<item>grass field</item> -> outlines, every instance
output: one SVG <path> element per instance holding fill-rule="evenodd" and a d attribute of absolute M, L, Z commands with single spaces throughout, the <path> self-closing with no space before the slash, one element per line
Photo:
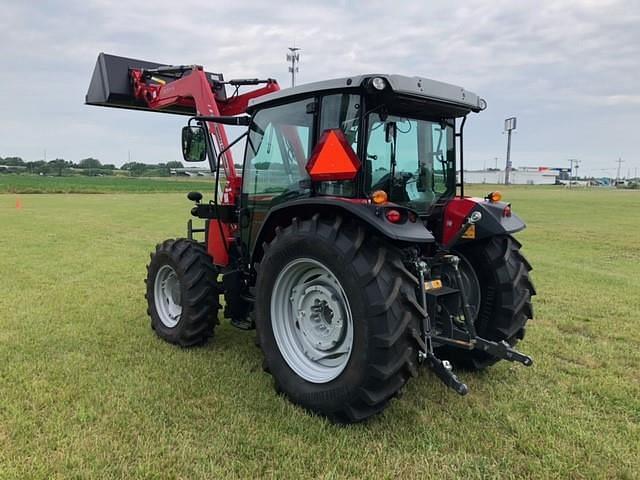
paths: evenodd
<path fill-rule="evenodd" d="M 531 369 L 503 362 L 482 374 L 461 374 L 472 392 L 464 398 L 443 387 L 428 370 L 422 372 L 384 414 L 364 424 L 340 428 L 302 411 L 274 393 L 270 377 L 261 370 L 261 354 L 253 345 L 253 332 L 239 331 L 223 321 L 212 344 L 187 351 L 163 343 L 150 331 L 142 292 L 148 253 L 158 240 L 183 234 L 190 204 L 182 194 L 20 195 L 22 209 L 16 209 L 16 195 L 0 195 L 0 478 L 348 478 L 640 478 L 640 192 L 513 187 L 504 195 L 530 227 L 518 236 L 534 269 L 536 316 L 521 347 L 537 362 Z"/>
<path fill-rule="evenodd" d="M 109 176 L 99 177 L 87 177 L 83 176 L 67 177 L 40 176 L 30 175 L 6 175 L 0 175 L 0 193 L 32 194 L 53 193 L 141 193 L 166 192 L 181 192 L 195 189 L 212 190 L 211 181 L 205 178 L 177 177 L 156 178 L 122 177 Z"/>

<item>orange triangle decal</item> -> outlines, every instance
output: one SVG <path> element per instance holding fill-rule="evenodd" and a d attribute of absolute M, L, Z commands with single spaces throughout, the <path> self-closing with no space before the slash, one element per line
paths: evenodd
<path fill-rule="evenodd" d="M 323 132 L 318 142 L 311 155 L 306 167 L 308 173 L 313 181 L 342 180 L 350 180 L 354 178 L 359 170 L 361 165 L 360 161 L 347 140 L 341 129 L 330 129 Z"/>

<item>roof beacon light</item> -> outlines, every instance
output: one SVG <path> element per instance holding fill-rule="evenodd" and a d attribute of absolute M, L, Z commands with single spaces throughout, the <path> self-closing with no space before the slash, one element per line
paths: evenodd
<path fill-rule="evenodd" d="M 387 84 L 384 78 L 380 77 L 374 77 L 371 82 L 372 86 L 377 90 L 381 90 L 380 91 L 385 89 Z"/>

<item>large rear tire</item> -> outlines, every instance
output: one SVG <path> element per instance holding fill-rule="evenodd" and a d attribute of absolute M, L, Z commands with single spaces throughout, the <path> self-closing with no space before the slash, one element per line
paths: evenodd
<path fill-rule="evenodd" d="M 170 239 L 156 246 L 156 251 L 151 254 L 151 261 L 147 267 L 146 290 L 146 297 L 148 304 L 148 313 L 151 319 L 151 326 L 159 337 L 171 343 L 186 347 L 205 343 L 213 334 L 219 308 L 219 292 L 217 284 L 217 270 L 203 246 L 194 241 L 186 239 Z"/>
<path fill-rule="evenodd" d="M 265 370 L 273 375 L 276 390 L 283 393 L 295 403 L 338 422 L 358 422 L 382 411 L 409 379 L 417 374 L 417 350 L 409 334 L 410 328 L 420 328 L 415 292 L 419 282 L 404 266 L 399 252 L 386 242 L 372 235 L 357 223 L 344 220 L 340 217 L 329 220 L 317 216 L 301 222 L 294 218 L 292 224 L 283 229 L 278 228 L 272 241 L 264 246 L 265 254 L 257 268 L 256 293 L 256 325 L 259 343 L 265 358 Z"/>
<path fill-rule="evenodd" d="M 478 336 L 494 341 L 506 340 L 512 347 L 524 337 L 526 324 L 533 316 L 531 298 L 536 292 L 529 275 L 531 267 L 520 251 L 521 244 L 511 236 L 501 235 L 483 241 L 471 243 L 460 248 L 458 252 L 472 267 L 480 287 L 480 306 L 472 305 L 472 310 L 476 311 L 475 325 Z M 465 369 L 480 370 L 496 363 L 498 359 L 478 350 L 470 351 L 441 346 L 438 350 L 438 355 Z"/>

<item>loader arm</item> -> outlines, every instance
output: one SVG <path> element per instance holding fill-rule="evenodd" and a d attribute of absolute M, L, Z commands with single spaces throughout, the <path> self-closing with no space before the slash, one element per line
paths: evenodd
<path fill-rule="evenodd" d="M 203 66 L 193 65 L 169 65 L 101 53 L 98 57 L 90 85 L 86 97 L 86 103 L 92 105 L 167 113 L 192 116 L 233 116 L 246 113 L 249 100 L 280 90 L 277 82 L 273 79 L 262 80 L 255 78 L 224 81 L 222 74 L 203 71 Z M 220 203 L 228 205 L 233 205 L 240 192 L 242 180 L 235 168 L 228 138 L 224 126 L 218 122 L 206 121 L 207 129 L 213 137 L 213 142 L 215 157 L 210 159 L 212 168 L 217 168 L 218 155 L 222 152 L 219 159 L 227 180 Z M 239 94 L 239 87 L 262 85 L 258 88 Z M 233 89 L 233 93 L 227 97 L 227 85 Z"/>
<path fill-rule="evenodd" d="M 274 79 L 260 80 L 256 79 L 242 80 L 232 80 L 227 84 L 238 87 L 242 85 L 253 85 L 265 83 L 263 87 L 241 94 L 236 93 L 229 99 L 217 99 L 207 75 L 201 66 L 186 66 L 182 67 L 149 69 L 131 69 L 130 73 L 135 99 L 146 103 L 151 110 L 161 110 L 176 106 L 194 109 L 194 115 L 207 116 L 230 116 L 245 113 L 249 100 L 279 90 L 278 83 Z M 240 193 L 242 178 L 236 171 L 231 150 L 227 149 L 229 142 L 224 126 L 214 122 L 205 122 L 215 141 L 217 153 L 222 152 L 221 161 L 227 181 L 221 201 L 222 204 L 233 204 Z M 168 82 L 155 75 L 182 74 L 178 79 Z M 219 81 L 219 86 L 224 87 L 224 83 Z"/>

